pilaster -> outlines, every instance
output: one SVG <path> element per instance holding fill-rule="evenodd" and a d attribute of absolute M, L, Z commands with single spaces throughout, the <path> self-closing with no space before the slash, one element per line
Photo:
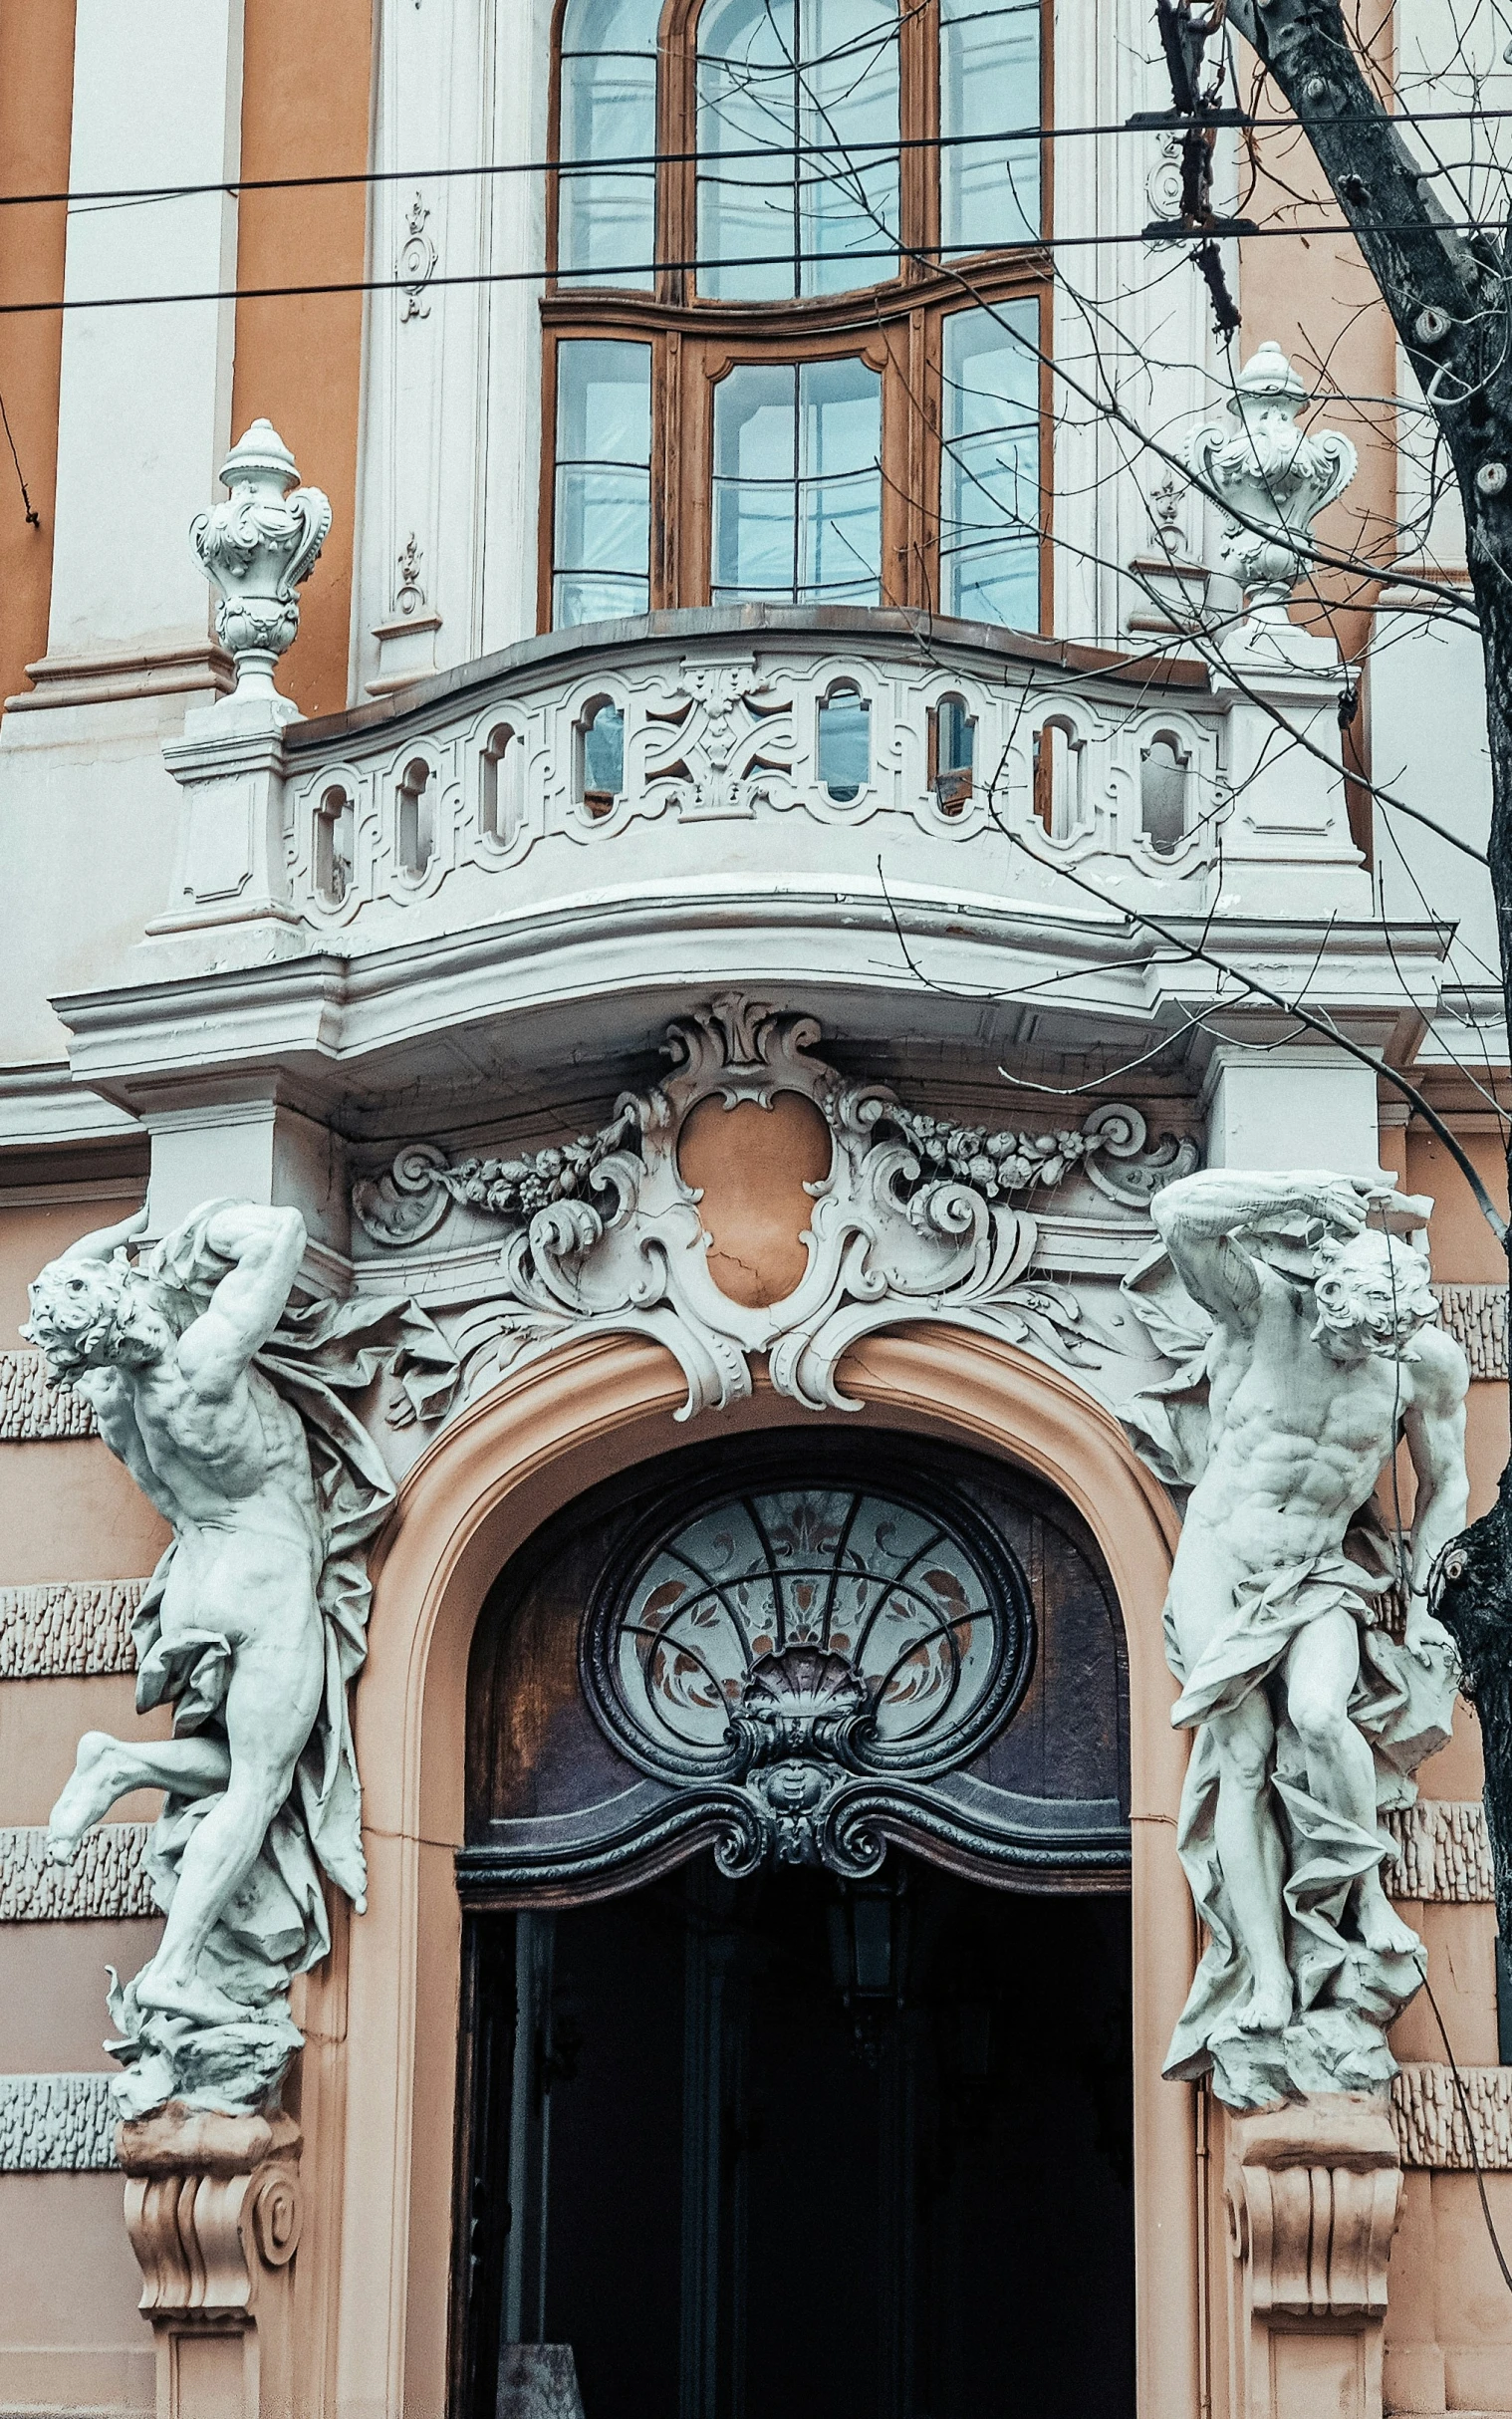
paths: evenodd
<path fill-rule="evenodd" d="M 170 2103 L 157 2114 L 123 2125 L 117 2137 L 117 2160 L 126 2172 L 126 2223 L 144 2283 L 139 2304 L 156 2341 L 156 2419 L 293 2419 L 306 2403 L 296 2377 L 295 2271 L 303 2220 L 299 2167 L 302 2138 L 298 2125 L 285 2113 L 237 2118 Z"/>
<path fill-rule="evenodd" d="M 1396 2142 L 1385 2096 L 1337 2094 L 1251 2115 L 1226 2114 L 1225 2195 L 1232 2253 L 1230 2291 L 1231 2406 L 1236 2419 L 1383 2419 L 1383 2341 L 1390 2247 L 1398 2216 L 1402 2181 Z"/>
<path fill-rule="evenodd" d="M 1300 1044 L 1265 1047 L 1258 1036 L 1255 1044 L 1223 1040 L 1214 1045 L 1202 1091 L 1207 1120 L 1207 1166 L 1265 1172 L 1320 1167 L 1370 1177 L 1380 1175 L 1380 1143 L 1376 1075 L 1371 1067 L 1339 1050 Z"/>
<path fill-rule="evenodd" d="M 197 298 L 136 308 L 72 308 L 65 316 L 61 372 L 56 514 L 48 656 L 31 670 L 39 691 L 28 703 L 70 703 L 173 690 L 214 692 L 228 684 L 224 662 L 210 641 L 204 587 L 183 531 L 210 498 L 228 430 L 236 306 L 221 297 L 235 285 L 237 203 L 226 187 L 240 174 L 242 0 L 142 0 L 127 11 L 110 0 L 78 0 L 70 183 L 73 190 L 161 185 L 161 199 L 126 207 L 71 211 L 64 282 L 67 302 L 178 293 Z M 126 563 L 118 534 L 130 531 Z"/>

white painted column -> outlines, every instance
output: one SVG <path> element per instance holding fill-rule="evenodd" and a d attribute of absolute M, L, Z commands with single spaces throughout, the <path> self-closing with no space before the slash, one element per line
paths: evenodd
<path fill-rule="evenodd" d="M 1056 636 L 1111 647 L 1128 647 L 1133 629 L 1160 614 L 1128 566 L 1162 553 L 1197 563 L 1212 560 L 1202 506 L 1179 476 L 1138 440 L 1143 432 L 1180 456 L 1188 428 L 1224 394 L 1206 291 L 1183 246 L 1097 242 L 1178 214 L 1179 177 L 1172 188 L 1172 139 L 1162 131 L 1116 132 L 1089 137 L 1069 134 L 1054 145 L 1054 234 L 1059 244 L 1053 303 L 1054 602 Z M 1122 129 L 1134 112 L 1169 110 L 1172 97 L 1152 8 L 1133 0 L 1059 0 L 1055 12 L 1055 118 L 1058 126 Z M 1135 428 L 1124 429 L 1105 407 L 1110 385 Z M 1227 207 L 1220 168 L 1214 207 Z M 1234 246 L 1225 246 L 1232 289 Z"/>
<path fill-rule="evenodd" d="M 68 312 L 64 319 L 51 619 L 38 704 L 230 684 L 211 680 L 209 592 L 187 537 L 189 520 L 219 494 L 215 473 L 228 444 L 235 305 L 214 300 Z M 234 180 L 239 173 L 242 67 L 242 0 L 78 0 L 70 191 Z M 124 205 L 78 202 L 70 211 L 64 286 L 68 302 L 111 295 L 217 293 L 235 284 L 237 209 L 233 196 L 216 192 Z"/>
<path fill-rule="evenodd" d="M 1381 1174 L 1377 1078 L 1372 1068 L 1341 1052 L 1299 1044 L 1262 1051 L 1219 1042 L 1209 1064 L 1203 1095 L 1207 1118 L 1207 1165 L 1250 1171 L 1332 1170 L 1342 1174 L 1375 1177 Z"/>
<path fill-rule="evenodd" d="M 539 269 L 544 256 L 544 178 L 538 175 L 427 175 L 425 171 L 542 158 L 545 147 L 551 12 L 548 0 L 455 0 L 445 9 L 415 9 L 413 0 L 383 0 L 378 12 L 377 168 L 415 171 L 374 188 L 372 274 L 404 280 L 399 291 L 372 295 L 367 327 L 356 673 L 358 686 L 379 694 L 534 633 L 540 372 L 539 283 L 483 283 L 495 272 Z"/>

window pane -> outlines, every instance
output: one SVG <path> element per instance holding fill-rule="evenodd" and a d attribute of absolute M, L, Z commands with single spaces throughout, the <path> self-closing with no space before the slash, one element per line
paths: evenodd
<path fill-rule="evenodd" d="M 559 157 L 564 161 L 618 160 L 654 152 L 656 114 L 656 32 L 661 0 L 569 0 L 562 36 Z M 559 178 L 558 273 L 592 273 L 602 282 L 642 289 L 651 289 L 654 242 L 654 168 L 616 167 Z"/>
<path fill-rule="evenodd" d="M 799 292 L 818 294 L 840 292 L 881 282 L 896 273 L 895 261 L 875 257 L 898 228 L 898 155 L 895 149 L 899 132 L 897 0 L 811 0 L 804 10 L 805 44 L 800 139 L 806 145 L 828 146 L 799 161 L 799 250 L 819 257 L 805 262 Z M 874 256 L 854 261 L 856 252 Z"/>
<path fill-rule="evenodd" d="M 806 363 L 799 371 L 802 594 L 821 601 L 877 603 L 881 553 L 881 376 L 858 360 Z"/>
<path fill-rule="evenodd" d="M 796 587 L 796 478 L 798 374 L 795 367 L 745 365 L 734 368 L 715 390 L 713 587 L 716 600 L 735 594 L 791 601 Z"/>
<path fill-rule="evenodd" d="M 554 559 L 554 627 L 646 612 L 649 601 L 650 346 L 634 342 L 574 340 L 559 345 Z"/>
<path fill-rule="evenodd" d="M 843 689 L 821 702 L 818 711 L 818 769 L 821 780 L 838 803 L 852 803 L 871 777 L 870 706 L 854 689 Z"/>
<path fill-rule="evenodd" d="M 624 790 L 625 721 L 623 709 L 610 704 L 602 705 L 584 735 L 584 784 L 586 794 L 617 796 Z"/>
<path fill-rule="evenodd" d="M 881 377 L 863 363 L 852 359 L 776 367 L 746 365 L 734 369 L 716 390 L 713 593 L 719 603 L 743 596 L 779 601 L 878 601 L 881 545 Z"/>
<path fill-rule="evenodd" d="M 882 281 L 896 273 L 893 259 L 852 257 L 877 252 L 897 233 L 898 112 L 897 0 L 708 0 L 699 21 L 697 143 L 706 158 L 699 172 L 699 288 L 717 299 L 763 299 L 842 291 Z"/>
<path fill-rule="evenodd" d="M 940 41 L 941 234 L 943 246 L 980 249 L 1026 241 L 1040 234 L 1040 147 L 1037 141 L 965 141 L 951 148 L 950 137 L 996 134 L 1009 128 L 1037 126 L 1040 116 L 1039 12 L 1036 3 L 976 6 L 974 0 L 942 0 Z"/>
<path fill-rule="evenodd" d="M 949 614 L 1033 631 L 1039 627 L 1039 462 L 1037 305 L 1027 300 L 955 314 L 945 321 L 943 352 L 943 443 L 940 544 L 942 609 Z"/>

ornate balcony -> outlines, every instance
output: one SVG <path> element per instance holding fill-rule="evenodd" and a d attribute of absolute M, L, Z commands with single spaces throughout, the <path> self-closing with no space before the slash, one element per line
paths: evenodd
<path fill-rule="evenodd" d="M 1253 680 L 1239 687 L 1191 662 L 1122 661 L 982 628 L 859 610 L 752 609 L 663 615 L 550 636 L 344 715 L 241 738 L 212 711 L 167 757 L 188 795 L 190 829 L 176 899 L 159 932 L 267 913 L 349 952 L 601 902 L 719 893 L 947 896 L 965 908 L 1013 902 L 1073 913 L 1100 896 L 1119 907 L 1251 914 L 1367 910 L 1369 894 L 1349 832 L 1335 748 L 1291 748 L 1274 768 L 1275 722 Z M 278 792 L 264 861 L 229 862 L 225 783 L 259 771 Z M 1294 672 L 1283 674 L 1288 715 L 1331 723 L 1335 683 Z"/>
<path fill-rule="evenodd" d="M 1264 956 L 1278 980 L 1304 982 L 1373 1047 L 1431 1006 L 1443 937 L 1426 926 L 1385 952 L 1338 772 L 1337 671 L 1253 664 L 1231 675 L 1190 660 L 1113 658 L 986 628 L 862 609 L 678 612 L 552 635 L 324 721 L 286 721 L 235 696 L 194 716 L 163 752 L 184 796 L 174 893 L 117 985 L 55 1003 L 73 1033 L 74 1075 L 140 1116 L 184 1083 L 274 1081 L 320 1107 L 415 1086 L 452 1094 L 492 1071 L 629 1063 L 693 999 L 732 990 L 820 1013 L 836 1035 L 901 1048 L 947 1041 L 1122 1057 L 1213 1010 L 1211 969 L 1151 940 L 1147 924 Z"/>

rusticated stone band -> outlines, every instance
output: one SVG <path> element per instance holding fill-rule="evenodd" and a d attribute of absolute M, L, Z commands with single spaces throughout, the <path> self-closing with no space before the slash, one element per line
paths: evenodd
<path fill-rule="evenodd" d="M 98 1434 L 94 1413 L 88 1400 L 71 1389 L 47 1385 L 44 1360 L 36 1351 L 0 1351 L 0 1441 L 27 1442 L 88 1438 Z"/>
<path fill-rule="evenodd" d="M 131 1822 L 102 1824 L 84 1839 L 70 1865 L 49 1862 L 46 1855 L 47 1831 L 41 1827 L 0 1827 L 0 1922 L 118 1919 L 157 1914 L 143 1860 L 151 1825 Z"/>
<path fill-rule="evenodd" d="M 114 2168 L 114 2143 L 120 2115 L 109 2095 L 113 2077 L 108 2073 L 76 2073 L 0 2075 L 0 2172 L 85 2172 Z"/>
<path fill-rule="evenodd" d="M 1508 1375 L 1507 1308 L 1508 1288 L 1502 1284 L 1436 1283 L 1432 1289 L 1439 1300 L 1443 1327 L 1458 1340 L 1466 1354 L 1472 1379 L 1505 1380 Z"/>
<path fill-rule="evenodd" d="M 1397 1844 L 1397 1862 L 1384 1868 L 1386 1886 L 1394 1898 L 1463 1904 L 1488 1903 L 1494 1901 L 1494 1878 L 1484 1808 L 1480 1801 L 1420 1800 L 1408 1809 L 1384 1815 L 1383 1820 Z"/>
<path fill-rule="evenodd" d="M 146 1584 L 142 1579 L 100 1581 L 64 1581 L 0 1587 L 0 1680 L 130 1672 L 135 1668 L 130 1623 Z"/>
<path fill-rule="evenodd" d="M 1391 2085 L 1392 2116 L 1404 2167 L 1437 2170 L 1468 2170 L 1474 2165 L 1469 2134 L 1449 2064 L 1416 2060 L 1402 2065 Z M 1512 2172 L 1512 2065 L 1459 2067 L 1459 2074 L 1474 2131 L 1474 2149 L 1482 2170 Z"/>

